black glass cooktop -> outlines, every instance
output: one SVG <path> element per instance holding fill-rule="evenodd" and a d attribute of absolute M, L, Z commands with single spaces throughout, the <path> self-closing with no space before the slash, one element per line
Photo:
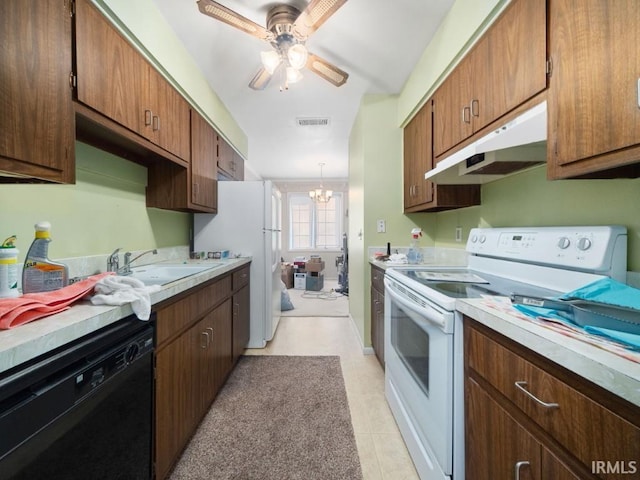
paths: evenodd
<path fill-rule="evenodd" d="M 466 270 L 453 270 L 397 269 L 398 272 L 419 283 L 442 294 L 452 298 L 477 298 L 488 295 L 509 296 L 513 294 L 541 297 L 557 297 L 560 293 L 556 291 L 481 272 Z"/>

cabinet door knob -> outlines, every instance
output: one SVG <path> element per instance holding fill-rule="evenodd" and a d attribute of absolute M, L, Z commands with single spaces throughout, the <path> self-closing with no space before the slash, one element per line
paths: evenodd
<path fill-rule="evenodd" d="M 531 462 L 527 461 L 520 461 L 515 464 L 515 480 L 520 480 L 520 471 L 523 466 L 529 466 Z"/>
<path fill-rule="evenodd" d="M 160 129 L 160 120 L 159 116 L 153 116 L 153 127 L 152 125 L 153 131 L 159 131 Z"/>
<path fill-rule="evenodd" d="M 202 349 L 206 349 L 208 347 L 209 343 L 209 334 L 206 332 L 201 332 L 201 342 L 200 346 Z M 204 343 L 202 340 L 204 337 Z"/>
<path fill-rule="evenodd" d="M 145 109 L 144 114 L 144 122 L 145 126 L 147 126 L 151 125 L 153 116 L 152 111 L 148 109 Z"/>
<path fill-rule="evenodd" d="M 515 381 L 515 385 L 519 390 L 523 392 L 537 403 L 545 408 L 559 408 L 559 403 L 548 403 L 543 401 L 539 399 L 525 388 L 527 385 L 527 381 Z"/>

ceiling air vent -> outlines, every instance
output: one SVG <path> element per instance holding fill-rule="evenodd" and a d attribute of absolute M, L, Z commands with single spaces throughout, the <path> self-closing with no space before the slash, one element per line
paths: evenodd
<path fill-rule="evenodd" d="M 310 127 L 329 126 L 330 122 L 330 118 L 310 117 L 301 118 L 303 117 L 296 117 L 297 126 L 302 127 Z"/>

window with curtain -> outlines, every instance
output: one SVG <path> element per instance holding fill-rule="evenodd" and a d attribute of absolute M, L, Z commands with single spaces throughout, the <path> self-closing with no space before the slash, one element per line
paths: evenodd
<path fill-rule="evenodd" d="M 343 210 L 342 193 L 336 191 L 328 203 L 316 203 L 309 197 L 308 192 L 302 193 L 288 193 L 289 219 L 289 250 L 302 250 L 323 249 L 340 250 L 342 243 L 342 228 Z"/>

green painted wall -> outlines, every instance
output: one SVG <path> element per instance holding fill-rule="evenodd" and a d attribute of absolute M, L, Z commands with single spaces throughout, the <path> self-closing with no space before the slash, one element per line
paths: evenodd
<path fill-rule="evenodd" d="M 435 216 L 424 214 L 406 216 L 402 214 L 403 191 L 402 170 L 402 129 L 397 126 L 397 96 L 367 95 L 362 100 L 359 112 L 350 136 L 349 193 L 349 291 L 350 313 L 359 330 L 364 346 L 370 346 L 370 294 L 369 285 L 370 277 L 368 249 L 374 246 L 385 246 L 387 242 L 399 246 L 408 246 L 410 239 L 410 232 L 420 220 L 425 234 L 422 246 L 434 245 L 435 232 Z M 376 224 L 377 219 L 385 219 L 387 233 L 377 233 Z M 434 222 L 429 224 L 426 218 L 432 218 Z"/>
<path fill-rule="evenodd" d="M 17 234 L 21 262 L 34 236 L 34 224 L 42 219 L 52 223 L 52 241 L 49 251 L 51 258 L 65 258 L 109 253 L 118 247 L 128 250 L 185 245 L 189 244 L 190 215 L 182 213 L 146 208 L 145 191 L 147 176 L 146 168 L 77 142 L 76 147 L 76 167 L 77 181 L 75 185 L 54 185 L 8 184 L 0 186 L 0 204 L 4 205 L 0 212 L 0 235 L 3 239 L 12 234 Z"/>
<path fill-rule="evenodd" d="M 482 186 L 482 206 L 437 214 L 437 224 L 436 245 L 441 246 L 460 246 L 454 242 L 454 229 L 456 225 L 463 226 L 465 238 L 470 228 L 477 226 L 493 226 L 594 225 L 617 224 L 626 226 L 628 230 L 628 270 L 640 271 L 640 217 L 637 212 L 640 204 L 640 179 L 594 180 L 568 180 L 546 181 L 546 168 L 543 166 Z"/>

